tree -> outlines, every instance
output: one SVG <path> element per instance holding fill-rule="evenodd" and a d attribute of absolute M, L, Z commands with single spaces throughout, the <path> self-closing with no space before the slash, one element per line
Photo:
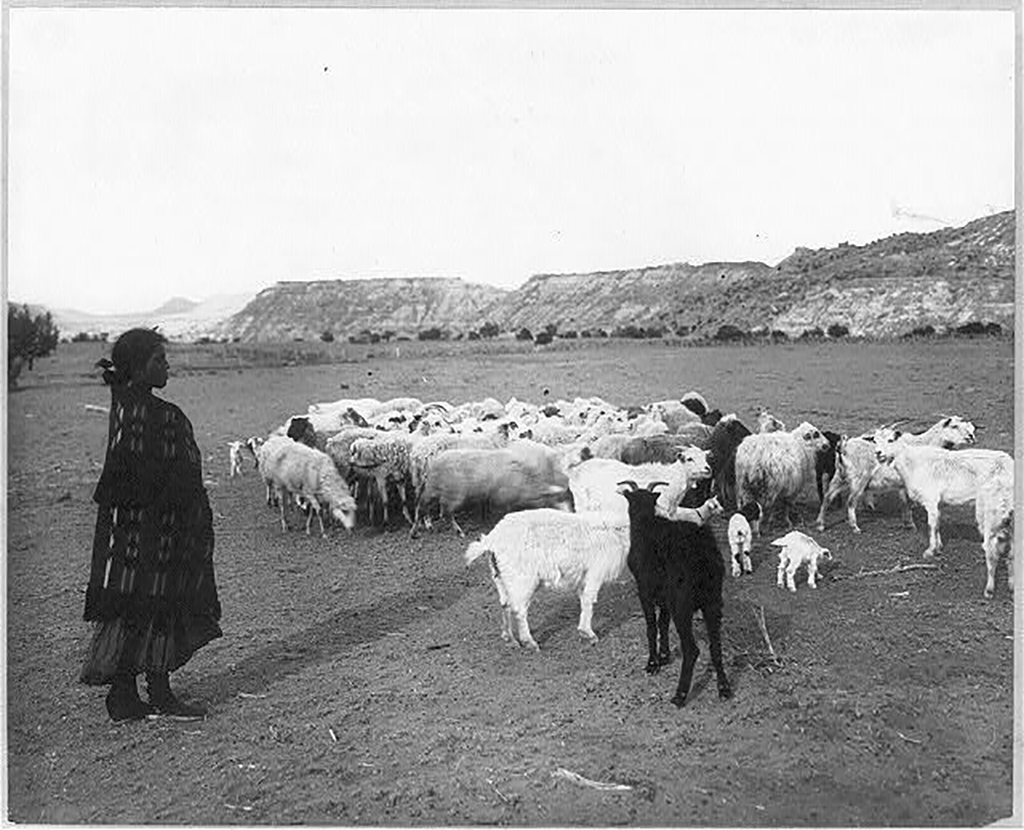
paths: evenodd
<path fill-rule="evenodd" d="M 55 349 L 59 341 L 59 330 L 53 322 L 50 312 L 32 317 L 27 305 L 23 305 L 20 309 L 11 304 L 8 309 L 8 370 L 9 372 L 16 357 L 27 364 L 29 369 L 33 369 L 34 359 L 50 355 Z"/>
<path fill-rule="evenodd" d="M 523 341 L 528 340 L 533 341 L 533 336 L 529 329 L 525 327 L 523 327 L 515 334 L 516 340 Z"/>
<path fill-rule="evenodd" d="M 827 330 L 828 337 L 837 339 L 849 336 L 849 330 L 846 325 L 839 323 L 832 323 Z"/>
<path fill-rule="evenodd" d="M 321 334 L 320 338 L 323 342 L 328 343 L 333 342 L 335 338 L 333 334 L 330 330 L 326 330 Z"/>
<path fill-rule="evenodd" d="M 484 338 L 492 338 L 498 335 L 500 332 L 498 325 L 490 321 L 486 322 L 480 327 L 479 332 L 480 336 Z"/>

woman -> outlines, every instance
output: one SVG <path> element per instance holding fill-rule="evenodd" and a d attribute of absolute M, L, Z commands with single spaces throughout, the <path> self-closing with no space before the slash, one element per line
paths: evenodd
<path fill-rule="evenodd" d="M 100 360 L 104 381 L 111 389 L 109 433 L 104 467 L 93 498 L 99 504 L 84 618 L 95 623 L 95 630 L 80 680 L 89 685 L 111 685 L 105 704 L 113 721 L 140 719 L 157 713 L 186 718 L 204 717 L 204 709 L 181 702 L 169 688 L 169 673 L 184 665 L 196 650 L 223 634 L 218 623 L 221 611 L 214 577 L 212 513 L 202 479 L 201 458 L 190 421 L 178 407 L 152 395 L 152 389 L 166 386 L 168 371 L 163 335 L 151 329 L 132 329 L 118 337 L 109 359 Z M 135 677 L 146 673 L 149 703 L 140 699 Z"/>

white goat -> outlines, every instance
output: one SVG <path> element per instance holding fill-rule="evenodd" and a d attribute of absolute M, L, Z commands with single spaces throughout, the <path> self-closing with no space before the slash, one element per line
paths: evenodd
<path fill-rule="evenodd" d="M 860 533 L 856 513 L 862 497 L 873 501 L 874 496 L 886 492 L 896 492 L 901 500 L 904 524 L 913 529 L 915 525 L 902 481 L 891 466 L 880 464 L 877 458 L 876 447 L 872 434 L 858 437 L 844 437 L 840 443 L 835 474 L 831 480 L 821 503 L 817 519 L 817 530 L 825 530 L 824 518 L 828 507 L 842 492 L 847 491 L 847 522 L 855 533 Z M 917 434 L 894 431 L 895 425 L 888 426 L 897 441 L 906 445 L 929 445 L 952 449 L 975 443 L 975 428 L 973 423 L 958 416 L 948 416 L 941 419 L 924 432 Z"/>
<path fill-rule="evenodd" d="M 766 408 L 761 407 L 758 411 L 758 415 L 756 421 L 756 433 L 765 433 L 786 431 L 786 424 L 777 418 Z"/>
<path fill-rule="evenodd" d="M 981 488 L 993 476 L 1013 479 L 1013 459 L 1009 454 L 996 450 L 974 449 L 948 450 L 940 447 L 905 444 L 894 439 L 893 430 L 884 428 L 876 431 L 874 440 L 879 461 L 892 466 L 899 475 L 910 499 L 924 507 L 928 515 L 929 529 L 929 544 L 924 553 L 924 557 L 932 557 L 943 547 L 939 526 L 941 504 L 958 505 L 976 502 Z M 983 511 L 988 512 L 991 503 L 987 495 L 983 499 Z"/>
<path fill-rule="evenodd" d="M 272 490 L 280 511 L 282 529 L 287 530 L 285 508 L 290 496 L 303 500 L 311 509 L 306 521 L 306 534 L 310 533 L 311 522 L 314 513 L 320 523 L 321 535 L 326 535 L 321 514 L 321 501 L 327 504 L 333 517 L 349 530 L 354 527 L 356 504 L 333 462 L 325 453 L 283 436 L 271 436 L 260 446 L 258 456 L 259 468 L 268 487 L 268 504 Z"/>
<path fill-rule="evenodd" d="M 811 537 L 799 531 L 791 531 L 785 535 L 772 541 L 772 545 L 780 547 L 777 580 L 778 587 L 788 587 L 791 592 L 796 592 L 795 575 L 800 566 L 806 565 L 808 577 L 807 582 L 810 588 L 815 588 L 819 560 L 831 561 L 832 557 L 830 550 L 822 547 Z"/>
<path fill-rule="evenodd" d="M 629 515 L 594 513 L 569 513 L 546 508 L 510 513 L 504 516 L 490 532 L 468 546 L 465 556 L 467 566 L 484 553 L 490 553 L 490 569 L 502 609 L 502 639 L 540 650 L 531 633 L 526 615 L 535 590 L 540 585 L 559 590 L 576 590 L 581 609 L 578 627 L 579 634 L 593 643 L 598 639 L 592 628 L 593 605 L 603 584 L 618 579 L 625 567 L 629 546 Z M 518 624 L 518 642 L 512 627 L 513 614 Z"/>
<path fill-rule="evenodd" d="M 1013 503 L 1014 479 L 1013 470 L 1002 469 L 983 481 L 979 487 L 975 504 L 978 529 L 982 536 L 987 572 L 987 580 L 983 596 L 990 599 L 994 594 L 996 565 L 1001 554 L 1005 554 L 1007 565 L 1007 583 L 1009 590 L 1013 591 Z"/>
<path fill-rule="evenodd" d="M 793 523 L 790 514 L 791 502 L 810 484 L 814 482 L 816 454 L 828 446 L 828 439 L 812 424 L 805 422 L 789 432 L 756 433 L 745 437 L 737 447 L 735 459 L 737 504 L 758 502 L 766 519 L 778 501 L 784 506 L 787 525 L 791 528 Z"/>

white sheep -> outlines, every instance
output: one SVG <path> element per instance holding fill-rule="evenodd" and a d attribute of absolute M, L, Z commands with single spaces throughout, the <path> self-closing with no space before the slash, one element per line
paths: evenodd
<path fill-rule="evenodd" d="M 791 528 L 793 524 L 790 512 L 791 503 L 815 478 L 815 461 L 817 453 L 828 446 L 828 441 L 821 431 L 808 422 L 804 422 L 790 432 L 755 433 L 744 438 L 737 448 L 735 458 L 737 505 L 755 501 L 760 505 L 766 520 L 777 503 L 783 505 L 787 525 Z"/>
<path fill-rule="evenodd" d="M 557 590 L 576 590 L 581 608 L 578 629 L 580 636 L 594 643 L 598 639 L 592 628 L 593 605 L 603 584 L 618 579 L 625 569 L 629 545 L 629 514 L 571 513 L 546 508 L 510 513 L 503 517 L 490 532 L 468 546 L 465 556 L 467 566 L 484 553 L 489 553 L 491 574 L 502 609 L 502 639 L 540 650 L 531 634 L 527 617 L 528 609 L 536 588 L 540 585 Z M 518 641 L 512 626 L 513 614 L 517 623 Z"/>
<path fill-rule="evenodd" d="M 410 526 L 413 522 L 406 503 L 406 486 L 410 471 L 410 455 L 417 440 L 410 435 L 398 433 L 380 433 L 379 436 L 371 438 L 365 437 L 356 438 L 351 444 L 350 449 L 349 466 L 360 474 L 375 481 L 383 509 L 383 523 L 388 524 L 388 483 L 393 482 L 396 486 L 403 514 Z"/>
<path fill-rule="evenodd" d="M 652 481 L 679 482 L 685 474 L 682 461 L 678 460 L 671 465 L 658 463 L 631 465 L 613 459 L 591 458 L 569 469 L 569 484 L 573 497 L 576 512 L 613 512 L 626 516 L 628 506 L 618 490 L 618 481 L 633 480 L 641 487 L 645 487 Z"/>
<path fill-rule="evenodd" d="M 311 522 L 314 513 L 320 523 L 321 535 L 326 535 L 321 514 L 321 503 L 327 504 L 333 517 L 349 531 L 354 527 L 356 504 L 333 462 L 325 453 L 283 436 L 271 436 L 259 447 L 258 456 L 259 468 L 267 484 L 269 504 L 271 489 L 280 508 L 282 530 L 287 530 L 285 508 L 290 496 L 303 499 L 311 509 L 306 521 L 306 534 L 310 533 Z"/>
<path fill-rule="evenodd" d="M 847 491 L 847 521 L 854 533 L 860 532 L 856 513 L 862 498 L 872 502 L 875 496 L 887 492 L 895 492 L 901 500 L 904 524 L 915 529 L 914 522 L 902 480 L 892 467 L 878 462 L 873 434 L 856 437 L 845 437 L 841 440 L 837 454 L 836 474 L 831 479 L 820 506 L 817 521 L 817 530 L 825 530 L 825 514 L 830 504 L 842 493 Z M 945 416 L 927 430 L 918 434 L 895 431 L 895 424 L 880 428 L 900 443 L 908 445 L 929 445 L 952 449 L 975 443 L 975 426 L 969 421 L 957 416 Z"/>
<path fill-rule="evenodd" d="M 786 424 L 777 418 L 766 408 L 763 407 L 758 410 L 758 414 L 756 422 L 757 427 L 756 432 L 761 433 L 777 432 L 786 431 Z"/>
<path fill-rule="evenodd" d="M 983 596 L 990 598 L 994 595 L 995 583 L 995 571 L 1000 555 L 1005 554 L 1007 565 L 1007 583 L 1009 590 L 1013 591 L 1013 537 L 1014 477 L 1012 468 L 999 470 L 980 484 L 975 502 L 977 527 L 982 537 L 987 571 L 987 578 Z"/>
<path fill-rule="evenodd" d="M 754 532 L 751 525 L 751 521 L 757 522 L 760 518 L 760 507 L 754 504 L 745 506 L 743 510 L 732 515 L 728 523 L 727 536 L 731 553 L 731 572 L 733 577 L 739 577 L 741 573 L 752 573 L 752 565 L 750 557 Z"/>
<path fill-rule="evenodd" d="M 229 478 L 233 478 L 237 475 L 242 475 L 242 461 L 241 454 L 246 445 L 246 441 L 237 440 L 228 442 L 229 456 Z"/>
<path fill-rule="evenodd" d="M 795 575 L 800 566 L 806 565 L 808 577 L 807 582 L 810 588 L 815 588 L 819 560 L 831 561 L 832 557 L 830 550 L 821 546 L 811 537 L 799 531 L 794 530 L 779 538 L 772 541 L 772 545 L 780 547 L 777 580 L 778 587 L 788 587 L 791 592 L 796 592 Z"/>

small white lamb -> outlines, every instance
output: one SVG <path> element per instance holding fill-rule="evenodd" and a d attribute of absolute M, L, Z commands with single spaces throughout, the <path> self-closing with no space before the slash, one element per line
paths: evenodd
<path fill-rule="evenodd" d="M 246 445 L 244 441 L 228 441 L 230 468 L 229 477 L 232 478 L 242 473 L 242 461 L 241 454 L 242 450 Z"/>
<path fill-rule="evenodd" d="M 752 573 L 752 563 L 749 555 L 752 549 L 753 532 L 751 522 L 758 523 L 761 517 L 761 507 L 756 503 L 748 503 L 738 512 L 732 515 L 729 522 L 727 534 L 731 552 L 731 571 L 733 577 L 739 577 L 741 572 Z"/>
<path fill-rule="evenodd" d="M 796 592 L 795 577 L 796 571 L 806 563 L 808 576 L 807 584 L 812 588 L 816 588 L 816 578 L 819 559 L 831 561 L 832 556 L 828 548 L 823 548 L 811 537 L 799 531 L 791 531 L 785 535 L 771 542 L 771 544 L 780 547 L 777 577 L 777 585 L 784 588 L 786 584 L 791 592 Z"/>

